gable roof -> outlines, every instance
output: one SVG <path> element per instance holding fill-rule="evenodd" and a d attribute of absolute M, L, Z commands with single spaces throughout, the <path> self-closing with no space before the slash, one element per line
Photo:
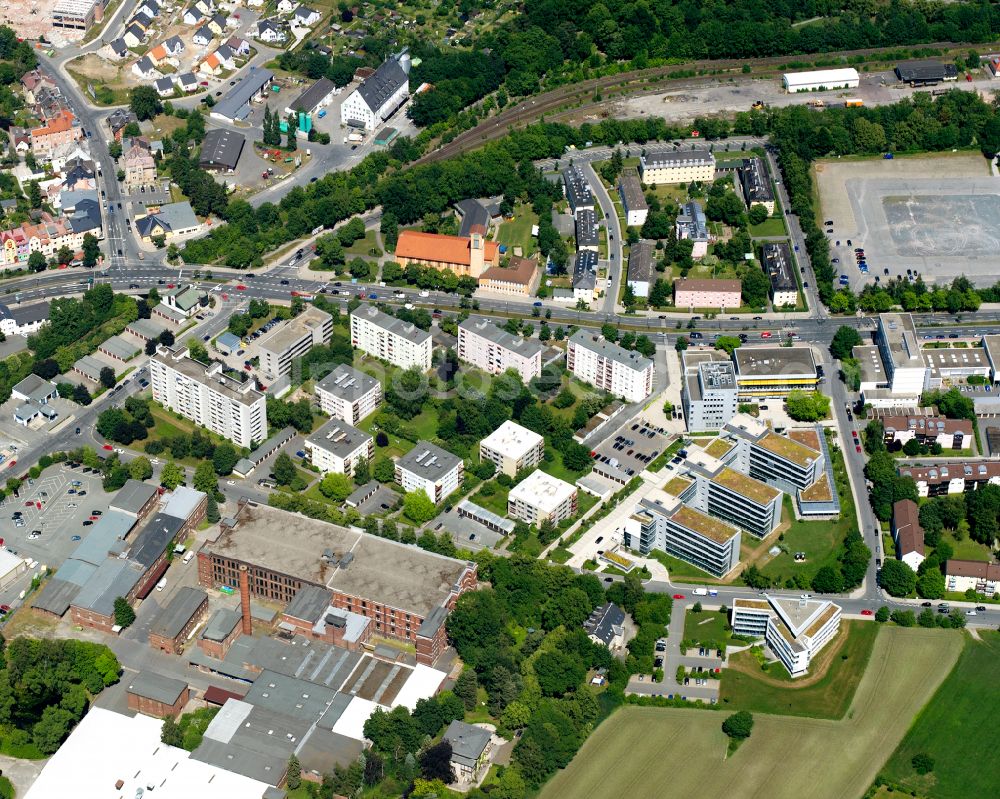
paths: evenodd
<path fill-rule="evenodd" d="M 924 543 L 924 533 L 919 522 L 919 513 L 916 503 L 907 499 L 898 501 L 893 505 L 893 524 L 898 552 L 900 557 L 914 552 L 922 556 L 925 554 Z"/>
<path fill-rule="evenodd" d="M 357 90 L 361 97 L 372 111 L 377 111 L 403 86 L 408 83 L 408 76 L 395 57 L 390 57 L 378 67 L 375 72 L 361 83 Z"/>
<path fill-rule="evenodd" d="M 436 262 L 467 264 L 471 264 L 471 238 L 438 234 L 409 230 L 405 230 L 400 233 L 397 243 L 396 256 Z M 483 240 L 484 260 L 490 263 L 496 256 L 499 245 L 494 241 Z"/>
<path fill-rule="evenodd" d="M 486 269 L 480 276 L 480 282 L 487 281 L 495 281 L 513 283 L 526 286 L 531 284 L 537 271 L 537 264 L 533 259 L 517 257 L 512 257 L 507 267 L 498 266 Z"/>

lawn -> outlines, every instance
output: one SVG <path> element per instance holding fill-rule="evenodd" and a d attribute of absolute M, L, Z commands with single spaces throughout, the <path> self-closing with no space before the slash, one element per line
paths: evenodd
<path fill-rule="evenodd" d="M 697 613 L 689 609 L 685 614 L 684 635 L 684 640 L 696 642 L 699 646 L 708 645 L 714 648 L 720 645 L 724 645 L 730 643 L 730 633 L 728 629 L 728 615 L 715 610 Z"/>
<path fill-rule="evenodd" d="M 552 446 L 545 451 L 552 454 L 552 460 L 544 460 L 540 465 L 542 471 L 572 484 L 580 477 L 590 471 L 592 467 L 582 472 L 574 472 L 565 467 L 562 461 L 562 454 Z"/>
<path fill-rule="evenodd" d="M 718 585 L 723 583 L 719 580 L 714 578 L 706 572 L 684 561 L 675 558 L 658 549 L 652 549 L 648 555 L 666 567 L 671 578 L 683 578 L 683 582 L 701 583 Z"/>
<path fill-rule="evenodd" d="M 883 776 L 928 799 L 962 799 L 1000 796 L 1000 768 L 997 763 L 995 736 L 981 729 L 977 735 L 969 723 L 976 719 L 989 722 L 1000 707 L 1000 682 L 997 678 L 1000 659 L 1000 634 L 993 631 L 980 631 L 981 642 L 966 635 L 963 649 L 957 664 L 916 719 L 883 770 Z M 928 753 L 934 761 L 933 772 L 924 776 L 917 775 L 910 762 L 916 753 Z"/>
<path fill-rule="evenodd" d="M 953 547 L 954 552 L 953 557 L 959 559 L 989 562 L 993 560 L 991 549 L 987 545 L 977 542 L 966 536 L 961 540 L 957 539 L 953 534 L 949 533 L 941 537 Z"/>
<path fill-rule="evenodd" d="M 472 502 L 505 518 L 507 514 L 507 498 L 510 490 L 498 484 L 494 483 L 495 493 L 488 497 L 478 493 L 470 498 Z"/>
<path fill-rule="evenodd" d="M 149 430 L 149 438 L 141 442 L 136 442 L 135 447 L 145 448 L 145 445 L 154 440 L 163 441 L 181 434 L 190 435 L 196 428 L 204 436 L 208 437 L 214 444 L 219 445 L 224 440 L 219 436 L 184 419 L 178 419 L 169 411 L 154 403 L 150 403 L 150 409 L 154 422 L 154 427 Z M 173 458 L 168 448 L 158 457 L 164 460 L 171 460 L 181 465 L 196 467 L 203 461 L 190 455 L 180 459 Z"/>
<path fill-rule="evenodd" d="M 372 256 L 372 250 L 378 248 L 376 237 L 376 233 L 373 228 L 365 231 L 365 236 L 357 240 L 350 246 L 345 248 L 345 253 L 350 256 Z"/>
<path fill-rule="evenodd" d="M 872 660 L 880 666 L 865 672 L 848 715 L 840 722 L 761 714 L 756 717 L 753 733 L 734 756 L 726 757 L 728 739 L 720 730 L 725 714 L 695 709 L 627 707 L 617 711 L 595 731 L 568 767 L 554 776 L 541 793 L 541 799 L 614 799 L 655 799 L 667 795 L 679 797 L 723 796 L 727 799 L 843 799 L 863 796 L 881 767 L 887 750 L 902 739 L 910 722 L 950 671 L 961 650 L 962 638 L 953 631 L 888 628 L 880 630 Z M 956 756 L 965 752 L 953 741 Z"/>
<path fill-rule="evenodd" d="M 787 231 L 784 221 L 781 217 L 770 216 L 761 225 L 750 225 L 749 230 L 752 237 L 775 237 L 787 235 Z"/>
<path fill-rule="evenodd" d="M 786 493 L 784 500 L 783 519 L 790 519 L 790 525 L 784 532 L 782 540 L 776 542 L 783 549 L 782 553 L 763 564 L 757 564 L 764 575 L 773 578 L 785 578 L 791 575 L 802 574 L 808 582 L 820 568 L 827 565 L 836 567 L 841 544 L 849 530 L 856 527 L 856 516 L 851 492 L 845 489 L 847 479 L 842 454 L 839 450 L 833 450 L 832 455 L 834 471 L 841 503 L 841 513 L 838 519 L 831 521 L 803 520 L 795 519 L 791 506 L 792 500 Z M 805 552 L 806 560 L 798 563 L 794 561 L 794 552 Z"/>
<path fill-rule="evenodd" d="M 406 440 L 395 435 L 387 434 L 390 443 L 385 447 L 379 447 L 376 442 L 376 459 L 384 457 L 388 458 L 401 457 L 409 451 L 413 447 L 413 443 Z M 377 414 L 372 414 L 358 424 L 358 428 L 366 432 L 370 433 L 374 436 L 378 432 L 376 428 L 375 421 Z"/>
<path fill-rule="evenodd" d="M 537 239 L 531 235 L 532 226 L 538 225 L 538 216 L 529 205 L 518 204 L 515 208 L 513 219 L 502 222 L 497 231 L 496 241 L 500 244 L 506 245 L 510 251 L 515 247 L 521 247 L 523 256 L 527 257 L 535 253 Z"/>
<path fill-rule="evenodd" d="M 844 621 L 840 636 L 828 645 L 836 648 L 819 655 L 831 658 L 826 672 L 812 684 L 802 684 L 808 676 L 793 680 L 781 664 L 772 664 L 765 674 L 751 653 L 738 653 L 732 661 L 757 673 L 759 678 L 735 668 L 724 670 L 720 700 L 734 709 L 747 710 L 753 712 L 836 719 L 843 717 L 869 662 L 880 627 L 876 623 L 860 621 Z"/>

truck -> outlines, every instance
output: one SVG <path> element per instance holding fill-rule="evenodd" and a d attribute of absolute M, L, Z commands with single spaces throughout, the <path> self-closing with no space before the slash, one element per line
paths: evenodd
<path fill-rule="evenodd" d="M 345 142 L 361 142 L 365 139 L 361 133 L 353 132 L 345 137 Z"/>
<path fill-rule="evenodd" d="M 844 106 L 850 108 L 855 107 L 863 107 L 864 103 L 862 99 L 858 98 L 849 98 L 844 101 Z"/>
<path fill-rule="evenodd" d="M 825 100 L 817 98 L 815 99 L 811 99 L 807 101 L 807 105 L 812 107 L 819 108 L 823 108 L 825 105 Z"/>

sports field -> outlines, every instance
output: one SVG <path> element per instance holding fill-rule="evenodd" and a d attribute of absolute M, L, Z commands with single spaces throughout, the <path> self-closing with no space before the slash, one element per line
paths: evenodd
<path fill-rule="evenodd" d="M 962 637 L 953 631 L 881 628 L 870 663 L 845 719 L 837 721 L 756 714 L 753 735 L 727 760 L 727 739 L 720 729 L 726 713 L 703 710 L 627 707 L 618 711 L 596 730 L 567 769 L 556 775 L 541 793 L 542 799 L 620 799 L 659 799 L 663 797 L 725 796 L 729 799 L 853 799 L 864 795 L 883 763 L 886 755 L 902 739 L 910 723 L 954 665 L 962 649 Z"/>
<path fill-rule="evenodd" d="M 980 631 L 981 642 L 968 637 L 958 663 L 921 713 L 883 770 L 884 777 L 930 799 L 964 799 L 1000 796 L 1000 765 L 997 760 L 995 736 L 975 726 L 975 720 L 986 720 L 988 728 L 1000 704 L 1000 632 Z M 911 764 L 913 755 L 924 752 L 934 759 L 934 770 L 926 776 L 917 775 Z"/>

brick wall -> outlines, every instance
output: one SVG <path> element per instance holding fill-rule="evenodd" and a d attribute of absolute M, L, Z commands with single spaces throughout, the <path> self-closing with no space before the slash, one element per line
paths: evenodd
<path fill-rule="evenodd" d="M 176 717 L 182 710 L 190 698 L 190 688 L 185 688 L 181 693 L 176 703 L 171 705 L 127 692 L 128 708 L 153 717 L 162 718 L 169 716 Z"/>

